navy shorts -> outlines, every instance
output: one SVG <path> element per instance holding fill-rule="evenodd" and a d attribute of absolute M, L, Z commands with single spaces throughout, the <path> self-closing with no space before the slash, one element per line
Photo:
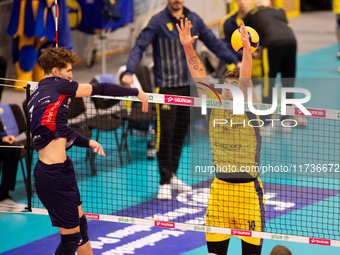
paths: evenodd
<path fill-rule="evenodd" d="M 44 163 L 39 160 L 36 165 L 34 172 L 36 192 L 40 200 L 48 211 L 53 226 L 61 227 L 67 229 L 76 227 L 80 225 L 78 210 L 78 206 L 82 204 L 78 187 L 75 178 L 75 173 L 73 163 L 69 157 L 65 162 L 56 164 L 49 165 Z"/>

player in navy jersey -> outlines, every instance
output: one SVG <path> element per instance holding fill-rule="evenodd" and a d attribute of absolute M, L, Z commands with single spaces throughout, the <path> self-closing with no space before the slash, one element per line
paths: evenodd
<path fill-rule="evenodd" d="M 95 153 L 105 156 L 102 146 L 96 141 L 83 136 L 70 128 L 67 121 L 68 106 L 72 97 L 81 97 L 93 95 L 122 96 L 136 96 L 141 100 L 143 113 L 148 110 L 148 97 L 143 91 L 110 83 L 103 83 L 81 84 L 72 80 L 72 65 L 77 62 L 78 57 L 75 53 L 64 48 L 54 48 L 50 47 L 44 50 L 39 60 L 45 73 L 44 79 L 40 82 L 33 92 L 28 103 L 28 107 L 33 138 L 39 157 L 34 171 L 36 191 L 39 198 L 48 211 L 53 226 L 57 226 L 62 237 L 54 255 L 71 255 L 76 252 L 80 255 L 93 254 L 87 233 L 87 221 L 84 215 L 79 192 L 75 178 L 75 173 L 71 159 L 67 157 L 66 150 L 73 145 L 81 147 L 93 148 Z"/>

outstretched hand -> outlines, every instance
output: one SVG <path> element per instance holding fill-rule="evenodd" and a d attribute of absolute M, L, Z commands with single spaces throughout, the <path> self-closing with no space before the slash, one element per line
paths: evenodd
<path fill-rule="evenodd" d="M 177 23 L 176 25 L 179 32 L 179 35 L 181 43 L 183 46 L 184 47 L 191 46 L 198 37 L 199 36 L 193 36 L 192 38 L 190 29 L 191 27 L 191 23 L 186 17 L 185 22 L 184 26 L 183 24 L 183 19 L 180 20 L 180 27 Z"/>
<path fill-rule="evenodd" d="M 246 49 L 251 49 L 251 47 L 249 39 L 249 35 L 247 29 L 246 29 L 243 21 L 241 19 L 241 27 L 240 25 L 241 31 L 241 39 L 244 51 Z"/>
<path fill-rule="evenodd" d="M 101 156 L 106 156 L 106 154 L 104 152 L 102 145 L 100 144 L 96 141 L 92 139 L 91 139 L 89 143 L 89 146 L 94 149 L 94 152 Z"/>
<path fill-rule="evenodd" d="M 142 103 L 142 112 L 148 112 L 148 101 L 149 97 L 148 96 L 144 91 L 140 90 L 139 89 L 139 93 L 137 97 Z"/>

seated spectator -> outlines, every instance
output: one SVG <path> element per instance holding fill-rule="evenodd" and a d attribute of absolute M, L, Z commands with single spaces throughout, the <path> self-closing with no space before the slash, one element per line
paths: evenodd
<path fill-rule="evenodd" d="M 12 135 L 6 135 L 2 124 L 0 120 L 0 168 L 1 172 L 0 195 L 0 212 L 20 212 L 25 211 L 26 205 L 17 203 L 13 200 L 9 194 L 10 190 L 14 191 L 15 187 L 18 164 L 20 158 L 21 150 L 20 148 L 9 148 L 3 146 L 15 145 L 17 139 Z"/>

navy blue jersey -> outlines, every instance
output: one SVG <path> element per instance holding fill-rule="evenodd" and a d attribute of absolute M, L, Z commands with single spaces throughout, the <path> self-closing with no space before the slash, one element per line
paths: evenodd
<path fill-rule="evenodd" d="M 222 40 L 223 40 L 230 51 L 239 61 L 242 61 L 242 55 L 237 52 L 232 48 L 231 41 L 231 37 L 233 33 L 241 24 L 241 20 L 237 14 L 238 13 L 233 13 L 235 14 L 230 14 L 225 16 L 221 21 L 220 26 L 220 36 Z"/>
<path fill-rule="evenodd" d="M 29 115 L 31 127 L 31 131 L 36 149 L 39 150 L 45 147 L 54 139 L 61 137 L 67 138 L 71 143 L 67 143 L 67 147 L 71 145 L 74 140 L 80 135 L 69 127 L 67 122 L 68 106 L 71 101 L 71 97 L 74 97 L 78 88 L 78 82 L 71 80 L 62 79 L 57 77 L 49 77 L 40 81 L 37 87 L 33 92 L 30 97 L 28 104 Z"/>
<path fill-rule="evenodd" d="M 153 49 L 155 87 L 176 87 L 189 86 L 189 71 L 184 51 L 179 39 L 179 33 L 175 25 L 180 22 L 171 13 L 167 7 L 152 17 L 145 28 L 141 32 L 136 41 L 135 45 L 131 51 L 127 63 L 127 74 L 133 74 L 142 57 L 143 53 L 148 45 L 152 43 Z M 238 63 L 237 57 L 233 56 L 220 39 L 216 38 L 212 31 L 206 26 L 201 18 L 195 13 L 184 7 L 182 18 L 188 18 L 191 22 L 191 32 L 192 36 L 197 35 L 202 42 L 216 55 L 228 63 Z M 193 44 L 195 48 L 196 43 Z"/>

